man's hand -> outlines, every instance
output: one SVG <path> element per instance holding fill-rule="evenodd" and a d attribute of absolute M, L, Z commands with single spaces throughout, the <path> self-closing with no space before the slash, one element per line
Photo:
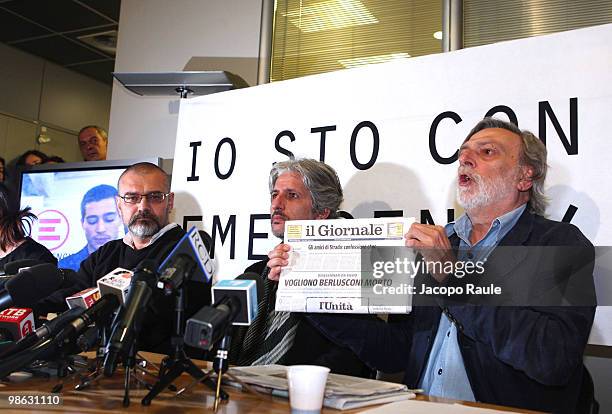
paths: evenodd
<path fill-rule="evenodd" d="M 288 265 L 289 252 L 291 248 L 288 244 L 281 243 L 268 253 L 269 260 L 266 266 L 270 268 L 268 275 L 269 280 L 277 281 L 279 280 L 282 267 Z"/>
<path fill-rule="evenodd" d="M 452 246 L 445 232 L 444 227 L 417 223 L 413 223 L 404 237 L 406 246 L 416 249 L 424 258 L 430 267 L 435 263 L 439 263 L 443 265 L 432 267 L 437 270 L 445 268 L 444 263 L 449 262 L 456 263 L 456 258 L 452 250 Z M 432 272 L 432 276 L 440 283 L 446 279 L 449 274 Z"/>

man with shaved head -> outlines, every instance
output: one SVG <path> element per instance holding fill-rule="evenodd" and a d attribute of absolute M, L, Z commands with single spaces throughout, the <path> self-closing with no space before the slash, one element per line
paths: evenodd
<path fill-rule="evenodd" d="M 83 261 L 77 274 L 78 283 L 72 288 L 64 290 L 61 296 L 65 297 L 86 288 L 96 286 L 97 280 L 118 267 L 133 269 L 144 260 L 151 259 L 158 263 L 167 257 L 172 249 L 185 233 L 177 224 L 169 222 L 169 216 L 174 204 L 174 194 L 170 190 L 170 178 L 159 166 L 145 162 L 132 165 L 123 172 L 118 181 L 117 207 L 122 220 L 128 231 L 123 239 L 109 241 Z M 164 296 L 161 290 L 155 289 L 143 323 L 140 337 L 138 341 L 140 348 L 154 352 L 167 353 L 171 350 L 169 340 L 172 333 L 174 321 L 174 296 Z M 210 285 L 188 281 L 186 285 L 186 316 L 188 317 L 204 306 L 210 303 Z M 66 307 L 54 295 L 53 299 L 45 300 L 37 306 L 39 312 L 60 311 Z"/>

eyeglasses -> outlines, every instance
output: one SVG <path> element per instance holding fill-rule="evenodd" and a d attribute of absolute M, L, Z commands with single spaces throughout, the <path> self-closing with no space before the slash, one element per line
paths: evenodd
<path fill-rule="evenodd" d="M 130 204 L 136 204 L 140 203 L 143 197 L 148 201 L 152 203 L 160 203 L 164 201 L 171 193 L 155 192 L 145 194 L 129 193 L 123 196 L 119 195 L 117 196 L 122 199 L 125 203 Z"/>

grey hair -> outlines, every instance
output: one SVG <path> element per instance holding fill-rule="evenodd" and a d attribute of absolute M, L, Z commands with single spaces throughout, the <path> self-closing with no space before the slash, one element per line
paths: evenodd
<path fill-rule="evenodd" d="M 99 135 L 106 141 L 104 142 L 108 142 L 108 135 L 107 131 L 103 128 L 96 125 L 88 125 L 81 128 L 76 136 L 80 136 L 83 131 L 90 128 L 96 130 Z"/>
<path fill-rule="evenodd" d="M 544 184 L 547 172 L 548 166 L 546 162 L 547 158 L 547 151 L 546 147 L 540 139 L 531 132 L 527 130 L 521 130 L 515 124 L 495 118 L 487 117 L 477 123 L 469 133 L 463 143 L 467 142 L 473 135 L 482 130 L 492 128 L 499 128 L 507 130 L 519 136 L 522 142 L 519 164 L 522 166 L 527 166 L 533 168 L 532 182 L 532 186 L 529 191 L 529 200 L 527 205 L 530 212 L 540 215 L 544 215 L 548 203 L 548 199 L 545 195 L 544 190 Z"/>
<path fill-rule="evenodd" d="M 343 200 L 343 192 L 338 175 L 333 168 L 323 162 L 312 159 L 291 159 L 289 160 L 275 163 L 270 172 L 269 179 L 269 189 L 272 194 L 276 181 L 281 174 L 289 172 L 294 172 L 300 175 L 305 186 L 310 193 L 312 201 L 312 208 L 315 213 L 323 213 L 326 208 L 330 213 L 329 218 L 336 218 L 338 210 Z"/>

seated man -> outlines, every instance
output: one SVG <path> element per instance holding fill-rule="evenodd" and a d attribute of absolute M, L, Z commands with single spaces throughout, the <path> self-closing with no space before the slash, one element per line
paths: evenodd
<path fill-rule="evenodd" d="M 385 372 L 405 371 L 404 382 L 411 388 L 422 388 L 430 395 L 505 405 L 550 412 L 576 412 L 584 368 L 582 358 L 594 317 L 595 307 L 586 302 L 573 306 L 542 306 L 549 303 L 530 303 L 526 306 L 480 306 L 457 304 L 437 297 L 432 306 L 414 306 L 410 314 L 388 324 L 378 321 L 362 321 L 330 315 L 315 315 L 309 319 L 328 336 L 349 346 L 369 365 Z M 545 204 L 543 189 L 546 172 L 546 147 L 530 132 L 519 130 L 515 125 L 487 117 L 474 127 L 460 148 L 457 196 L 466 213 L 455 222 L 443 227 L 414 223 L 405 235 L 406 246 L 417 249 L 429 261 L 485 261 L 485 269 L 502 269 L 504 284 L 519 276 L 526 282 L 520 291 L 555 291 L 568 280 L 577 278 L 586 291 L 593 293 L 593 246 L 574 225 L 544 219 Z M 567 246 L 583 255 L 577 262 L 565 261 L 562 267 L 553 261 L 556 270 L 550 279 L 529 278 L 516 269 L 523 269 L 521 256 L 503 255 L 508 246 L 524 246 L 524 252 L 545 246 Z M 270 278 L 277 280 L 282 266 L 286 265 L 288 246 L 280 245 L 270 255 Z M 429 276 L 430 283 L 440 286 L 454 285 L 458 276 L 438 272 Z M 537 268 L 531 274 L 543 274 Z M 507 260 L 500 264 L 500 256 Z"/>
<path fill-rule="evenodd" d="M 123 228 L 123 224 L 119 216 L 115 199 L 117 195 L 117 190 L 112 186 L 104 184 L 93 187 L 85 193 L 81 202 L 81 221 L 87 244 L 78 251 L 60 260 L 58 266 L 61 268 L 67 268 L 77 271 L 82 260 L 106 243 L 119 237 Z"/>
<path fill-rule="evenodd" d="M 281 364 L 285 365 L 306 364 L 314 364 L 329 367 L 332 372 L 360 376 L 369 376 L 370 372 L 349 348 L 337 345 L 323 336 L 305 319 L 303 314 L 286 312 L 278 312 L 274 310 L 276 294 L 278 284 L 265 277 L 270 269 L 266 265 L 267 259 L 249 266 L 244 272 L 255 272 L 263 278 L 264 291 L 263 300 L 259 304 L 259 313 L 256 319 L 248 328 L 236 329 L 233 336 L 230 360 L 233 364 L 248 365 Z M 336 172 L 324 163 L 309 159 L 302 159 L 275 163 L 270 173 L 269 185 L 271 198 L 270 212 L 272 233 L 279 238 L 283 239 L 285 222 L 289 220 L 320 220 L 336 218 L 337 211 L 343 199 L 343 193 Z"/>
<path fill-rule="evenodd" d="M 159 167 L 150 163 L 138 163 L 127 168 L 119 178 L 117 204 L 120 215 L 128 231 L 123 239 L 111 241 L 105 244 L 83 261 L 76 275 L 77 282 L 74 287 L 63 290 L 38 303 L 35 308 L 38 314 L 62 311 L 67 307 L 63 298 L 86 288 L 96 286 L 96 281 L 118 267 L 132 269 L 145 259 L 163 260 L 185 233 L 177 224 L 169 223 L 169 213 L 173 207 L 174 195 L 170 190 L 169 176 Z M 170 338 L 173 331 L 174 317 L 174 296 L 164 296 L 161 290 L 155 289 L 146 314 L 139 339 L 139 347 L 144 350 L 168 354 L 170 350 Z M 210 285 L 196 282 L 186 282 L 186 317 L 191 316 L 201 308 L 210 303 Z"/>

